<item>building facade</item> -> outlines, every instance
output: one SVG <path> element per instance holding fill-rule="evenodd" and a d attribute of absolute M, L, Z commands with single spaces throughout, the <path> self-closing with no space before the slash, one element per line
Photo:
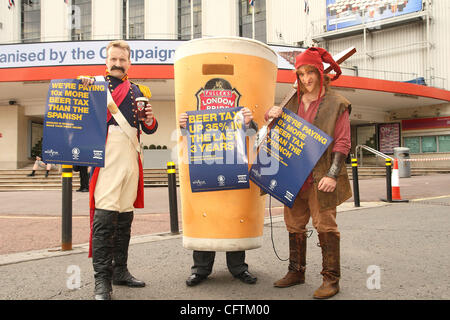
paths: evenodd
<path fill-rule="evenodd" d="M 450 13 L 450 2 L 446 0 L 380 0 L 376 1 L 350 0 L 255 0 L 252 8 L 246 0 L 16 0 L 2 2 L 0 10 L 0 169 L 20 168 L 32 162 L 32 153 L 42 136 L 46 99 L 50 79 L 73 78 L 79 75 L 105 74 L 104 49 L 109 40 L 127 38 L 133 51 L 130 77 L 137 82 L 149 86 L 152 92 L 152 104 L 161 125 L 157 133 L 142 140 L 143 145 L 164 145 L 171 149 L 176 147 L 173 66 L 173 53 L 180 44 L 193 38 L 220 36 L 252 37 L 269 45 L 280 54 L 275 104 L 280 102 L 295 80 L 291 63 L 294 56 L 308 46 L 320 46 L 335 54 L 354 46 L 358 52 L 342 64 L 343 76 L 332 85 L 352 102 L 352 153 L 358 145 L 365 144 L 390 155 L 394 146 L 408 146 L 413 158 L 444 158 L 450 156 L 450 85 L 448 79 L 450 72 L 450 63 L 446 57 L 450 44 L 450 21 L 446 18 Z M 450 162 L 433 161 L 416 164 L 440 167 L 449 166 Z"/>

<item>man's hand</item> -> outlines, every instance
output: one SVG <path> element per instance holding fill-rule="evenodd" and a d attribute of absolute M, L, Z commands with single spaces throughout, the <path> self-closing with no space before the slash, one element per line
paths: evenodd
<path fill-rule="evenodd" d="M 187 113 L 181 113 L 179 116 L 179 121 L 178 119 L 179 127 L 185 129 L 187 125 L 188 116 Z"/>
<path fill-rule="evenodd" d="M 154 118 L 154 114 L 152 110 L 152 107 L 150 103 L 149 102 L 146 106 L 145 111 L 146 117 L 145 121 L 146 123 L 150 123 Z"/>
<path fill-rule="evenodd" d="M 336 180 L 330 177 L 323 177 L 320 181 L 318 185 L 318 189 L 319 191 L 328 192 L 332 192 L 335 190 L 336 186 Z"/>
<path fill-rule="evenodd" d="M 81 79 L 81 84 L 84 86 L 89 86 L 93 84 L 95 80 L 89 77 L 84 76 L 80 76 L 79 79 L 80 81 Z"/>
<path fill-rule="evenodd" d="M 251 110 L 246 107 L 245 106 L 242 110 L 242 115 L 243 113 L 245 125 L 247 125 L 253 120 L 253 116 Z"/>
<path fill-rule="evenodd" d="M 284 110 L 280 107 L 278 106 L 274 106 L 269 110 L 268 114 L 267 114 L 269 119 L 273 118 L 272 119 L 280 117 L 283 111 Z"/>

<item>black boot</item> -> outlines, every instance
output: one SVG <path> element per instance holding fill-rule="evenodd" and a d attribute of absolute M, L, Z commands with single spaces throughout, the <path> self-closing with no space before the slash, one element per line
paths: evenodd
<path fill-rule="evenodd" d="M 110 300 L 112 289 L 111 283 L 112 275 L 112 265 L 114 242 L 114 234 L 118 218 L 118 212 L 99 209 L 95 210 L 93 225 L 92 246 L 92 255 L 94 272 L 95 286 L 95 300 Z"/>
<path fill-rule="evenodd" d="M 26 176 L 30 177 L 35 176 L 35 170 L 32 170 L 32 172 Z"/>
<path fill-rule="evenodd" d="M 46 170 L 45 178 L 48 178 L 49 172 L 49 170 Z"/>
<path fill-rule="evenodd" d="M 114 239 L 113 268 L 113 285 L 122 285 L 130 287 L 145 287 L 145 282 L 139 280 L 132 276 L 128 270 L 127 266 L 128 252 L 131 230 L 131 226 L 134 214 L 132 212 L 125 212 L 119 213 L 117 226 Z"/>

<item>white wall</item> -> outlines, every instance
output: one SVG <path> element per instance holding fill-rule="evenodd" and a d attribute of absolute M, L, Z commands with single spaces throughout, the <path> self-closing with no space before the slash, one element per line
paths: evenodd
<path fill-rule="evenodd" d="M 319 46 L 324 47 L 334 54 L 354 45 L 357 50 L 356 54 L 343 65 L 350 66 L 357 66 L 361 69 L 392 71 L 386 73 L 360 70 L 360 76 L 375 77 L 384 79 L 402 81 L 411 80 L 414 74 L 425 77 L 430 85 L 450 90 L 450 84 L 448 79 L 450 72 L 450 63 L 447 55 L 450 50 L 450 0 L 433 0 L 431 10 L 430 38 L 431 46 L 430 55 L 428 59 L 426 39 L 427 41 L 426 22 L 414 22 L 401 26 L 367 33 L 366 49 L 370 57 L 365 58 L 363 34 L 334 40 L 320 42 Z M 308 15 L 304 14 L 304 1 L 292 0 L 266 0 L 267 14 L 267 42 L 273 44 L 284 44 L 293 45 L 300 41 L 304 41 L 306 47 L 313 45 L 312 37 L 323 32 L 322 26 L 326 23 L 326 0 L 309 0 L 310 10 Z"/>
<path fill-rule="evenodd" d="M 267 39 L 267 43 L 271 44 L 286 45 L 297 45 L 297 42 L 304 40 L 306 33 L 306 28 L 308 24 L 308 18 L 304 12 L 304 5 L 303 1 L 291 0 L 285 0 L 281 1 L 277 0 L 266 0 L 266 17 Z M 318 1 L 309 1 L 313 3 Z"/>
<path fill-rule="evenodd" d="M 447 117 L 450 116 L 450 103 L 444 103 L 446 104 L 441 104 L 433 106 L 418 107 L 414 108 L 401 109 L 394 112 L 390 112 L 389 116 L 391 121 L 392 120 L 404 119 L 419 118 Z"/>
<path fill-rule="evenodd" d="M 93 0 L 92 3 L 92 40 L 120 39 L 122 35 L 122 0 Z"/>
<path fill-rule="evenodd" d="M 450 90 L 450 82 L 449 78 L 450 72 L 450 63 L 448 58 L 450 49 L 450 22 L 449 18 L 450 14 L 450 1 L 446 0 L 433 0 L 431 31 L 431 40 L 432 46 L 430 60 L 433 75 L 446 78 L 446 82 L 444 87 L 446 90 Z M 441 81 L 438 79 L 435 80 L 435 86 L 440 86 Z"/>
<path fill-rule="evenodd" d="M 164 146 L 165 144 L 168 148 L 172 148 L 176 146 L 176 134 L 174 134 L 176 127 L 176 120 L 175 105 L 174 101 L 159 101 L 151 99 L 152 108 L 153 108 L 156 118 L 159 119 L 158 123 L 158 127 L 157 131 L 153 134 L 149 135 L 143 134 L 141 136 L 141 141 L 144 145 L 148 145 L 152 144 Z"/>
<path fill-rule="evenodd" d="M 239 20 L 238 11 L 238 5 L 237 1 L 228 1 L 206 0 L 202 0 L 202 33 L 203 37 L 218 36 L 237 36 L 239 32 L 238 29 Z"/>
<path fill-rule="evenodd" d="M 18 153 L 19 144 L 18 146 L 19 117 L 19 105 L 13 106 L 5 105 L 7 106 L 0 106 L 1 113 L 0 122 L 0 133 L 3 135 L 0 139 L 0 168 L 11 169 L 17 169 Z"/>
<path fill-rule="evenodd" d="M 3 1 L 1 4 L 0 17 L 0 23 L 2 24 L 2 28 L 0 30 L 0 43 L 4 44 L 7 43 L 15 43 L 20 41 L 20 16 L 21 18 L 20 11 L 20 1 L 15 1 L 17 4 L 10 9 L 7 8 L 7 1 Z"/>
<path fill-rule="evenodd" d="M 68 5 L 63 1 L 41 0 L 41 42 L 50 41 L 65 41 L 70 40 L 71 34 L 70 26 L 71 14 L 71 6 Z M 59 14 L 55 14 L 56 11 Z"/>
<path fill-rule="evenodd" d="M 368 56 L 364 56 L 364 47 L 363 34 L 319 43 L 319 45 L 325 47 L 331 52 L 337 52 L 354 45 L 359 52 L 346 62 L 346 66 L 356 65 L 360 68 L 365 69 L 378 70 L 366 72 L 360 69 L 359 76 L 378 78 L 397 81 L 412 80 L 415 76 L 424 77 L 429 85 L 450 90 L 450 85 L 448 79 L 450 72 L 450 64 L 447 57 L 450 47 L 450 22 L 448 18 L 450 14 L 450 0 L 433 0 L 431 9 L 430 40 L 431 46 L 429 59 L 427 51 L 427 35 L 426 22 L 413 22 L 402 26 L 368 32 L 366 38 L 366 49 Z M 325 7 L 321 0 L 316 2 L 321 4 L 312 13 L 314 22 L 325 18 Z"/>
<path fill-rule="evenodd" d="M 145 39 L 177 39 L 177 0 L 145 0 Z"/>
<path fill-rule="evenodd" d="M 415 73 L 419 76 L 428 77 L 432 75 L 445 78 L 445 83 L 436 78 L 431 84 L 450 90 L 450 63 L 448 57 L 450 50 L 450 0 L 433 0 L 431 30 L 430 34 L 432 47 L 428 58 L 426 47 L 423 43 L 426 39 L 426 31 L 425 24 L 414 23 L 389 29 L 376 31 L 367 35 L 367 50 L 373 58 L 364 56 L 363 34 L 320 43 L 333 54 L 351 46 L 357 47 L 357 54 L 343 64 L 348 67 L 355 66 L 363 68 L 396 72 L 405 73 L 402 77 L 408 77 L 407 73 Z M 304 41 L 305 45 L 312 45 L 311 39 L 316 31 L 313 27 L 325 21 L 325 0 L 309 0 L 310 12 L 307 16 L 304 11 L 304 2 L 300 0 L 266 0 L 267 24 L 267 40 L 268 44 L 295 45 L 300 41 Z M 3 136 L 0 140 L 0 150 L 9 150 L 6 154 L 0 151 L 0 167 L 15 167 L 24 161 L 26 150 L 22 150 L 26 143 L 26 120 L 28 116 L 43 114 L 43 104 L 38 101 L 27 101 L 25 107 L 15 106 L 0 106 L 0 131 Z M 238 0 L 202 0 L 202 32 L 204 36 L 238 36 Z M 177 0 L 145 0 L 145 39 L 175 39 L 177 31 Z M 113 39 L 122 37 L 122 0 L 94 0 L 92 11 L 92 31 L 93 39 Z M 69 17 L 66 4 L 60 0 L 41 0 L 41 41 L 62 41 L 70 39 L 70 32 L 67 21 Z M 149 136 L 143 135 L 143 144 L 167 145 L 170 149 L 177 143 L 171 137 L 176 125 L 174 101 L 152 101 L 156 115 L 161 121 L 157 133 Z M 11 10 L 7 10 L 7 1 L 2 2 L 0 9 L 0 44 L 20 42 L 20 0 L 15 0 L 16 4 Z M 450 115 L 450 104 L 444 104 L 439 106 L 411 109 L 403 109 L 396 118 L 410 118 L 417 111 L 418 117 L 427 117 L 434 116 L 439 112 L 441 117 Z M 388 121 L 385 113 L 367 109 L 362 106 L 354 106 L 352 120 L 376 120 L 380 122 Z M 364 73 L 360 71 L 359 76 L 380 77 L 380 72 Z M 394 48 L 399 48 L 383 51 L 378 50 Z"/>

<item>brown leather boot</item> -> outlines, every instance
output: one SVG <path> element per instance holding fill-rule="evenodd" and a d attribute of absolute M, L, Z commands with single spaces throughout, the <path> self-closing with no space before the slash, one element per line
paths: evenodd
<path fill-rule="evenodd" d="M 290 251 L 288 273 L 281 279 L 275 282 L 274 285 L 276 287 L 283 288 L 288 287 L 299 284 L 303 284 L 305 282 L 306 256 L 306 240 L 307 238 L 305 233 L 289 233 L 289 247 Z"/>
<path fill-rule="evenodd" d="M 321 273 L 323 276 L 323 283 L 314 293 L 314 298 L 321 299 L 325 299 L 329 298 L 333 296 L 339 292 L 340 266 L 340 237 L 338 233 L 327 232 L 325 233 L 319 233 L 319 239 L 322 252 L 323 263 L 322 264 L 323 268 Z"/>

